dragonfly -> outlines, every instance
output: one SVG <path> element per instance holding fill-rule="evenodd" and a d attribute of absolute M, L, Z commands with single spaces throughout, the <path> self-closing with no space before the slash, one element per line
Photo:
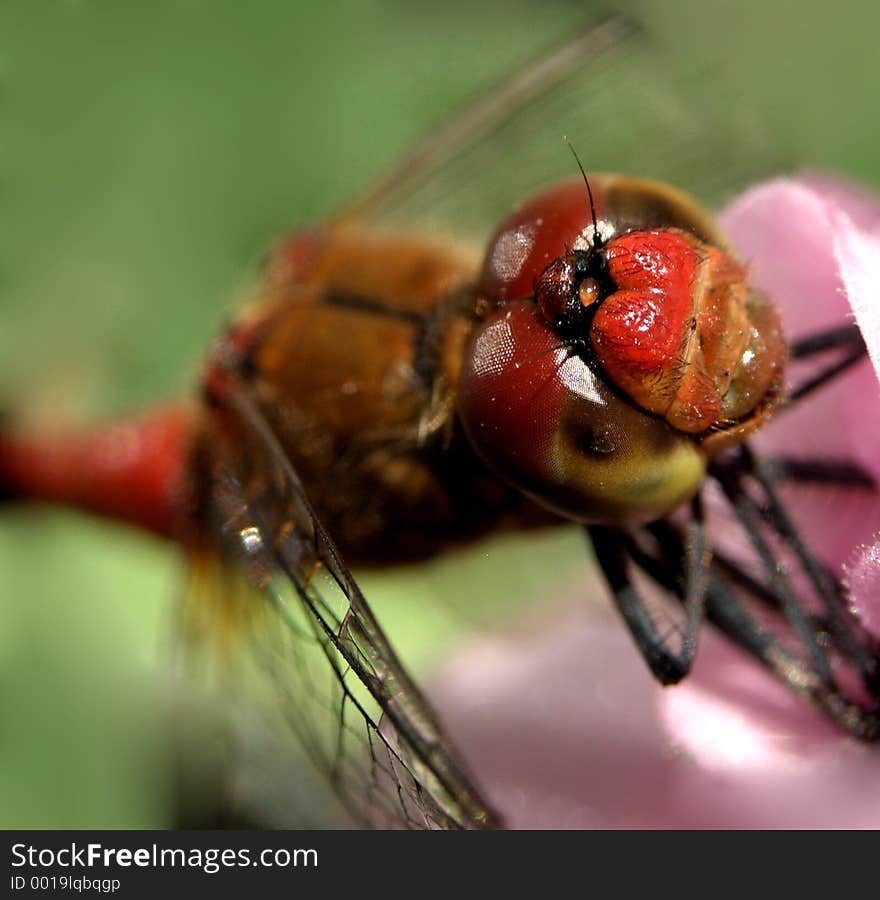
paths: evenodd
<path fill-rule="evenodd" d="M 770 299 L 747 287 L 745 274 L 706 208 L 788 165 L 769 136 L 730 125 L 730 106 L 714 95 L 701 102 L 685 92 L 665 49 L 628 18 L 601 18 L 522 66 L 416 146 L 383 180 L 329 222 L 280 242 L 270 255 L 257 294 L 210 350 L 198 399 L 82 435 L 5 434 L 0 442 L 0 480 L 7 495 L 68 503 L 144 527 L 182 544 L 190 558 L 187 597 L 179 618 L 187 665 L 215 681 L 230 702 L 266 710 L 303 810 L 332 800 L 335 824 L 436 829 L 504 827 L 424 693 L 405 668 L 358 583 L 352 568 L 422 559 L 500 531 L 538 529 L 569 520 L 582 523 L 611 596 L 653 675 L 665 685 L 687 677 L 704 619 L 856 738 L 873 741 L 880 733 L 879 651 L 848 608 L 844 587 L 808 547 L 782 497 L 785 484 L 808 482 L 862 492 L 877 491 L 871 476 L 850 460 L 763 460 L 748 438 L 865 359 L 864 344 L 852 325 L 802 337 L 786 346 Z M 690 288 L 682 292 L 677 339 L 698 334 L 706 353 L 666 352 L 648 381 L 631 376 L 644 363 L 608 296 L 657 287 L 643 280 L 659 264 L 698 268 L 712 286 L 695 312 Z M 704 506 L 709 490 L 742 535 L 750 557 L 743 563 L 713 539 Z M 571 439 L 546 489 L 547 455 L 534 459 L 533 447 L 560 436 Z M 645 596 L 645 583 L 682 613 L 666 634 Z M 559 375 L 585 407 L 552 407 L 553 391 L 535 391 Z M 591 467 L 585 478 L 558 472 L 583 456 Z M 511 400 L 498 402 L 512 370 L 520 375 Z M 547 238 L 533 234 L 556 218 Z"/>

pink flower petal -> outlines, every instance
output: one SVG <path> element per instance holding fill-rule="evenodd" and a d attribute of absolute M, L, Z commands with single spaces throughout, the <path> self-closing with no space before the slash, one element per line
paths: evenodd
<path fill-rule="evenodd" d="M 846 575 L 845 581 L 849 594 L 851 605 L 865 628 L 880 641 L 880 533 L 872 543 L 860 546 L 855 549 L 850 561 L 844 567 Z"/>
<path fill-rule="evenodd" d="M 836 175 L 820 171 L 807 171 L 798 176 L 797 183 L 811 190 L 851 218 L 860 230 L 880 234 L 880 193 L 853 182 L 848 181 Z"/>
<path fill-rule="evenodd" d="M 781 310 L 787 332 L 791 335 L 806 334 L 853 320 L 842 288 L 834 260 L 828 206 L 816 192 L 796 181 L 787 179 L 772 181 L 747 191 L 719 216 L 739 255 L 750 267 L 750 281 L 765 290 Z"/>
<path fill-rule="evenodd" d="M 868 349 L 875 373 L 880 379 L 880 230 L 876 237 L 859 230 L 844 212 L 834 216 L 835 255 L 840 267 L 841 279 Z M 847 397 L 846 411 L 850 432 L 860 435 L 853 448 L 864 466 L 880 480 L 880 414 L 872 414 L 880 410 L 880 382 L 872 383 L 862 374 L 862 379 Z"/>
<path fill-rule="evenodd" d="M 880 273 L 880 233 L 859 229 L 849 211 L 872 227 L 880 221 L 880 207 L 870 195 L 856 196 L 852 188 L 814 175 L 809 181 L 779 180 L 754 188 L 740 198 L 720 217 L 742 257 L 750 264 L 750 279 L 772 297 L 782 312 L 787 333 L 792 339 L 858 320 L 867 341 L 880 360 L 880 303 L 876 302 Z M 880 480 L 880 382 L 871 364 L 866 360 L 834 383 L 819 390 L 796 408 L 783 411 L 754 439 L 763 454 L 856 461 Z M 809 543 L 827 564 L 839 570 L 857 544 L 866 542 L 880 527 L 880 496 L 866 492 L 830 490 L 826 487 L 800 485 L 783 493 Z M 810 368 L 791 364 L 792 378 L 802 381 Z M 828 184 L 826 195 L 819 193 L 818 184 Z M 830 517 L 835 528 L 827 528 Z"/>
<path fill-rule="evenodd" d="M 660 689 L 637 658 L 631 639 L 617 620 L 581 613 L 527 637 L 486 638 L 473 642 L 440 677 L 433 697 L 472 770 L 510 826 L 523 828 L 880 827 L 880 751 L 856 744 L 782 688 L 752 661 L 715 634 L 705 634 L 696 673 L 681 687 Z"/>
<path fill-rule="evenodd" d="M 880 753 L 878 748 L 859 745 L 784 689 L 750 659 L 713 633 L 703 644 L 699 661 L 690 678 L 679 687 L 662 693 L 658 709 L 669 733 L 698 769 L 698 774 L 681 784 L 682 803 L 705 804 L 705 776 L 714 779 L 712 802 L 716 825 L 758 827 L 877 827 L 880 820 Z"/>

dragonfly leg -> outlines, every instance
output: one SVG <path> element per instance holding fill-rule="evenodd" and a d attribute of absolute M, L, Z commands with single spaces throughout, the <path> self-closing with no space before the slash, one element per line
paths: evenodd
<path fill-rule="evenodd" d="M 804 360 L 831 350 L 843 351 L 837 360 L 825 366 L 792 389 L 785 398 L 786 406 L 797 402 L 824 385 L 864 358 L 867 352 L 863 338 L 857 326 L 852 324 L 821 332 L 793 342 L 790 349 L 791 360 Z"/>
<path fill-rule="evenodd" d="M 706 618 L 730 639 L 760 662 L 778 679 L 798 695 L 820 709 L 853 736 L 861 740 L 872 741 L 880 739 L 880 705 L 867 709 L 849 700 L 833 685 L 826 684 L 804 659 L 794 653 L 750 611 L 742 595 L 743 587 L 728 578 L 715 559 L 706 592 Z M 664 520 L 649 529 L 658 540 L 661 549 L 654 555 L 632 540 L 627 543 L 627 552 L 637 567 L 656 583 L 681 599 L 683 595 L 679 568 L 671 562 L 683 554 L 683 541 L 678 529 Z"/>
<path fill-rule="evenodd" d="M 671 649 L 641 596 L 630 578 L 625 550 L 626 540 L 625 534 L 617 529 L 601 526 L 589 526 L 588 530 L 596 556 L 617 607 L 629 629 L 642 655 L 654 676 L 664 685 L 675 684 L 685 677 L 691 669 L 697 646 L 696 635 L 703 617 L 710 554 L 699 500 L 694 503 L 694 514 L 682 552 L 683 577 L 681 581 L 682 598 L 685 609 L 685 617 L 678 650 Z"/>
<path fill-rule="evenodd" d="M 825 612 L 825 625 L 836 646 L 857 669 L 867 690 L 876 697 L 880 697 L 880 659 L 858 635 L 858 624 L 850 610 L 843 588 L 838 578 L 813 555 L 800 533 L 775 488 L 774 479 L 762 461 L 755 457 L 746 444 L 741 451 L 753 479 L 760 487 L 765 499 L 762 510 L 770 526 L 792 552 L 808 579 Z"/>
<path fill-rule="evenodd" d="M 844 347 L 865 346 L 859 327 L 855 324 L 851 323 L 822 331 L 793 341 L 790 348 L 790 355 L 792 359 L 803 359 L 833 349 Z"/>
<path fill-rule="evenodd" d="M 787 456 L 764 457 L 762 463 L 767 476 L 777 483 L 794 482 L 828 486 L 849 489 L 877 490 L 878 486 L 872 474 L 858 464 L 845 459 L 799 458 Z"/>
<path fill-rule="evenodd" d="M 751 468 L 751 459 L 744 450 L 728 465 L 718 465 L 713 467 L 712 473 L 720 485 L 734 514 L 759 560 L 763 571 L 767 574 L 768 585 L 773 594 L 779 598 L 781 610 L 806 652 L 813 670 L 825 685 L 833 685 L 830 663 L 823 643 L 816 631 L 810 611 L 798 596 L 783 566 L 777 558 L 768 538 L 765 526 L 767 511 L 766 506 L 756 501 L 746 486 L 747 473 Z"/>

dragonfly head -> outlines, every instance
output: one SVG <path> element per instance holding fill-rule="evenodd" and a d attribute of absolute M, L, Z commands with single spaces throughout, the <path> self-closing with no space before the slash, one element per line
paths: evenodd
<path fill-rule="evenodd" d="M 669 513 L 697 492 L 710 457 L 744 438 L 767 420 L 781 391 L 785 347 L 777 312 L 764 295 L 746 284 L 746 272 L 706 226 L 696 205 L 650 182 L 629 182 L 607 176 L 596 179 L 596 218 L 584 199 L 583 183 L 574 180 L 548 189 L 516 210 L 496 233 L 487 255 L 480 287 L 484 316 L 472 335 L 459 384 L 459 410 L 464 427 L 476 449 L 501 473 L 544 504 L 578 521 L 646 521 Z"/>

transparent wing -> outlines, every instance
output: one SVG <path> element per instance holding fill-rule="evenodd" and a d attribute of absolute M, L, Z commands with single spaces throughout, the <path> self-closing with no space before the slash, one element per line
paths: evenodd
<path fill-rule="evenodd" d="M 690 193 L 710 208 L 716 207 L 755 180 L 790 167 L 792 161 L 777 143 L 771 127 L 759 121 L 744 94 L 724 83 L 721 60 L 716 71 L 692 71 L 688 66 L 689 53 L 649 34 L 632 20 L 616 16 L 596 19 L 557 48 L 549 48 L 496 85 L 418 145 L 343 218 L 353 218 L 392 230 L 415 227 L 483 241 L 507 211 L 540 187 L 578 173 L 564 138 L 574 145 L 588 172 L 612 171 L 664 180 Z"/>
<path fill-rule="evenodd" d="M 308 761 L 315 794 L 323 783 L 329 784 L 351 822 L 367 827 L 448 828 L 489 828 L 499 823 L 460 764 L 425 698 L 400 663 L 359 588 L 315 514 L 299 480 L 260 410 L 243 385 L 231 378 L 214 392 L 212 414 L 218 418 L 205 463 L 212 487 L 205 516 L 225 558 L 244 573 L 258 592 L 245 595 L 250 607 L 235 625 L 248 643 L 243 656 L 253 662 L 251 693 L 268 701 L 278 722 L 283 722 L 297 741 L 293 750 Z M 298 767 L 289 777 L 307 781 L 307 769 Z M 223 615 L 214 596 L 214 631 Z"/>

